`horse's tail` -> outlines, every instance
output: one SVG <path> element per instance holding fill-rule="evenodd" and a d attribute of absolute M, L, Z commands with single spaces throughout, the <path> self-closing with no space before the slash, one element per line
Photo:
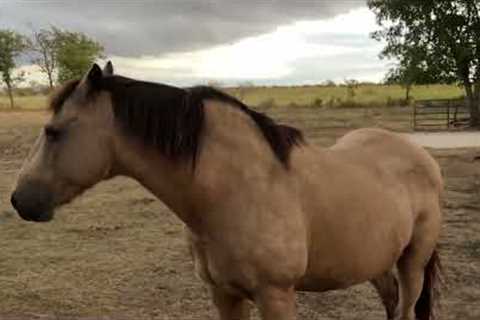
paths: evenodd
<path fill-rule="evenodd" d="M 415 308 L 415 313 L 418 320 L 436 320 L 435 310 L 437 306 L 439 297 L 441 280 L 441 269 L 440 258 L 437 251 L 435 249 L 427 264 L 425 268 L 424 275 L 424 279 L 423 288 L 420 296 L 416 303 Z"/>

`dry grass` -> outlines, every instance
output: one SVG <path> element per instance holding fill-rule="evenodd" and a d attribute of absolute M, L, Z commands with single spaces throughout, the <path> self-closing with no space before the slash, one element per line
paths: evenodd
<path fill-rule="evenodd" d="M 193 275 L 193 269 L 182 234 L 183 226 L 170 211 L 136 183 L 127 179 L 116 179 L 99 185 L 76 201 L 58 212 L 54 222 L 47 224 L 34 224 L 21 221 L 9 205 L 8 198 L 15 175 L 35 136 L 48 115 L 42 112 L 10 112 L 0 114 L 0 235 L 1 250 L 0 265 L 0 319 L 38 319 L 47 320 L 84 318 L 125 320 L 136 319 L 216 319 L 206 288 Z M 459 150 L 455 151 L 434 151 L 446 177 L 447 191 L 444 205 L 445 225 L 441 248 L 447 279 L 441 318 L 445 320 L 455 319 L 476 320 L 480 318 L 480 251 L 480 199 L 479 195 L 480 165 L 472 160 L 480 150 Z M 353 128 L 363 126 L 380 126 L 402 130 L 409 130 L 409 114 L 406 108 L 359 110 L 353 109 L 329 110 L 306 108 L 273 108 L 266 111 L 276 118 L 303 128 L 312 142 L 326 145 L 331 144 L 338 136 Z M 300 319 L 360 319 L 379 320 L 385 318 L 379 301 L 370 286 L 362 285 L 347 290 L 320 294 L 299 294 Z"/>
<path fill-rule="evenodd" d="M 16 96 L 14 98 L 15 109 L 30 110 L 37 110 L 46 109 L 47 96 L 38 94 L 40 95 Z M 5 111 L 11 111 L 10 100 L 9 102 L 8 96 L 0 94 L 0 110 Z"/>

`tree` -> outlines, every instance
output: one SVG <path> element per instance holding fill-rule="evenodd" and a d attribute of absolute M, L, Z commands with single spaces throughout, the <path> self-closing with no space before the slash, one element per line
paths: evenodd
<path fill-rule="evenodd" d="M 254 87 L 254 83 L 253 83 L 249 81 L 245 81 L 238 84 L 237 89 L 237 96 L 240 101 L 245 101 L 246 96 Z"/>
<path fill-rule="evenodd" d="M 353 101 L 354 97 L 355 99 L 356 94 L 355 90 L 359 87 L 359 83 L 357 80 L 353 79 L 345 79 L 344 81 L 346 89 L 347 89 L 347 98 L 349 101 Z"/>
<path fill-rule="evenodd" d="M 103 57 L 103 48 L 100 44 L 83 33 L 66 31 L 54 28 L 56 52 L 56 61 L 58 69 L 58 82 L 63 83 L 68 80 L 82 77 L 89 69 L 96 59 Z"/>
<path fill-rule="evenodd" d="M 14 108 L 13 91 L 14 85 L 23 79 L 23 74 L 21 73 L 16 76 L 13 73 L 16 66 L 16 60 L 24 51 L 26 47 L 25 37 L 11 30 L 0 30 L 0 69 L 1 79 L 6 85 L 11 107 Z"/>
<path fill-rule="evenodd" d="M 381 57 L 397 59 L 398 63 L 396 73 L 409 82 L 434 82 L 447 83 L 458 82 L 464 87 L 471 116 L 471 125 L 480 125 L 480 0 L 368 0 L 368 6 L 377 15 L 377 23 L 383 28 L 372 35 L 376 40 L 386 40 L 386 46 L 381 53 Z"/>
<path fill-rule="evenodd" d="M 385 79 L 387 84 L 399 84 L 406 90 L 405 99 L 408 102 L 411 98 L 410 94 L 412 86 L 415 84 L 432 84 L 442 82 L 436 77 L 437 73 L 430 70 L 426 70 L 420 59 L 418 59 L 418 55 L 414 54 L 405 53 L 401 58 L 400 62 L 390 69 L 387 74 Z"/>
<path fill-rule="evenodd" d="M 33 31 L 32 39 L 28 43 L 29 50 L 30 50 L 35 54 L 31 62 L 38 65 L 42 73 L 45 73 L 48 79 L 50 89 L 52 89 L 54 85 L 54 73 L 56 69 L 57 65 L 57 39 L 56 34 L 60 32 L 60 31 L 53 27 L 50 29 L 41 29 L 38 31 Z"/>

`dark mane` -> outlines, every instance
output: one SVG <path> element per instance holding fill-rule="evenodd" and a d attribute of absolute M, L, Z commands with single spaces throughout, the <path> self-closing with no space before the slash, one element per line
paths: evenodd
<path fill-rule="evenodd" d="M 115 117 L 123 127 L 126 132 L 141 139 L 147 145 L 154 146 L 167 156 L 174 159 L 181 159 L 192 158 L 194 163 L 198 152 L 204 114 L 202 106 L 192 106 L 191 97 L 185 89 L 153 83 L 140 81 L 117 76 L 103 78 L 101 89 L 110 92 L 113 104 L 113 109 Z"/>
<path fill-rule="evenodd" d="M 239 108 L 250 116 L 258 126 L 278 160 L 288 167 L 289 154 L 293 146 L 302 144 L 304 141 L 303 135 L 301 131 L 295 128 L 285 125 L 278 125 L 273 119 L 262 113 L 253 110 L 237 99 L 223 92 L 211 87 L 203 86 L 199 86 L 190 89 L 189 94 L 192 98 L 194 103 L 192 107 L 199 106 L 203 107 L 203 100 L 207 99 L 218 100 Z"/>
<path fill-rule="evenodd" d="M 111 94 L 114 116 L 125 132 L 140 139 L 147 145 L 158 148 L 162 153 L 171 158 L 180 160 L 191 159 L 194 166 L 199 151 L 204 120 L 204 100 L 208 99 L 221 101 L 238 108 L 249 115 L 257 125 L 270 146 L 275 156 L 287 168 L 289 155 L 292 148 L 303 143 L 303 136 L 300 130 L 286 125 L 280 125 L 264 114 L 251 109 L 235 98 L 214 88 L 201 86 L 185 89 L 155 83 L 139 81 L 119 76 L 104 77 L 96 90 L 105 90 Z M 67 98 L 61 94 L 63 101 Z"/>

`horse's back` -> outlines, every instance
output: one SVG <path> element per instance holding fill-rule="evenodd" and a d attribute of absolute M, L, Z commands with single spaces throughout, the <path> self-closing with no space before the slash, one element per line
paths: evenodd
<path fill-rule="evenodd" d="M 333 151 L 348 157 L 352 161 L 364 162 L 366 166 L 381 170 L 386 170 L 397 173 L 399 179 L 406 178 L 411 182 L 417 183 L 437 193 L 441 193 L 443 188 L 443 182 L 439 165 L 429 153 L 424 148 L 398 133 L 376 128 L 365 128 L 352 131 L 337 141 L 337 143 L 330 148 Z M 426 185 L 419 182 L 427 182 Z"/>

